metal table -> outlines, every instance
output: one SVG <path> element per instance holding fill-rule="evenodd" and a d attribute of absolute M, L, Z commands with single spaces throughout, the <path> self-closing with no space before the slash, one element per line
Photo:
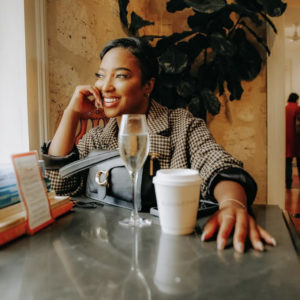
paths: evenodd
<path fill-rule="evenodd" d="M 173 236 L 162 234 L 158 218 L 148 215 L 153 221 L 152 226 L 136 230 L 125 228 L 119 225 L 117 221 L 129 215 L 129 210 L 107 206 L 91 209 L 75 208 L 73 212 L 60 218 L 53 224 L 32 236 L 24 236 L 0 249 L 0 299 L 4 300 L 23 299 L 53 300 L 64 299 L 115 299 L 240 299 L 298 299 L 300 294 L 300 274 L 299 261 L 281 211 L 277 206 L 268 206 L 256 205 L 254 211 L 258 223 L 273 234 L 278 243 L 278 247 L 266 246 L 266 252 L 260 253 L 248 247 L 245 254 L 236 253 L 230 244 L 224 251 L 218 251 L 214 240 L 210 242 L 201 242 L 200 234 L 207 217 L 199 218 L 194 234 L 186 236 Z"/>

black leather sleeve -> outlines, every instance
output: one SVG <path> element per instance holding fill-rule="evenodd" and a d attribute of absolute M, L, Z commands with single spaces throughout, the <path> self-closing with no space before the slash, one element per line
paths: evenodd
<path fill-rule="evenodd" d="M 66 165 L 74 161 L 79 159 L 79 153 L 77 147 L 74 145 L 73 149 L 71 153 L 65 156 L 57 156 L 49 155 L 48 152 L 49 146 L 50 148 L 51 140 L 50 142 L 44 143 L 41 147 L 41 159 L 44 160 L 45 164 L 46 170 L 57 170 Z"/>
<path fill-rule="evenodd" d="M 255 199 L 257 191 L 257 185 L 255 181 L 248 172 L 247 173 L 244 169 L 238 168 L 227 168 L 217 173 L 209 180 L 208 185 L 208 196 L 211 200 L 216 201 L 213 195 L 214 189 L 217 184 L 221 181 L 227 180 L 234 181 L 242 185 L 244 188 L 246 192 L 247 196 L 247 205 L 249 208 Z"/>

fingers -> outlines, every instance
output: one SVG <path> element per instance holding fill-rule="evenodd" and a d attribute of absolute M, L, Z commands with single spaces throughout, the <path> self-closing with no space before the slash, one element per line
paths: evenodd
<path fill-rule="evenodd" d="M 99 91 L 96 87 L 88 85 L 80 85 L 82 86 L 77 86 L 70 102 L 68 105 L 68 109 L 78 113 L 86 113 L 94 109 L 94 108 L 98 109 L 102 107 L 100 92 Z"/>
<path fill-rule="evenodd" d="M 272 237 L 272 235 L 258 225 L 257 224 L 257 228 L 261 238 L 264 239 L 265 242 L 271 245 L 276 246 L 276 241 L 274 237 Z"/>
<path fill-rule="evenodd" d="M 215 233 L 219 230 L 217 237 L 217 248 L 222 251 L 226 246 L 228 240 L 234 228 L 233 243 L 234 248 L 238 253 L 243 253 L 245 249 L 245 243 L 247 236 L 248 236 L 254 249 L 260 251 L 264 251 L 264 245 L 262 240 L 271 245 L 276 246 L 276 240 L 265 230 L 258 225 L 256 223 L 253 217 L 249 215 L 247 211 L 244 209 L 237 208 L 239 209 L 224 209 L 220 210 L 211 217 L 205 226 L 200 240 L 204 241 L 213 237 Z"/>
<path fill-rule="evenodd" d="M 217 247 L 219 250 L 223 250 L 225 247 L 235 224 L 235 215 L 228 212 L 224 212 L 221 217 L 221 222 L 219 232 L 217 238 Z"/>
<path fill-rule="evenodd" d="M 95 101 L 95 107 L 98 109 L 103 107 L 102 104 L 101 96 L 99 91 L 96 87 L 92 87 L 94 99 Z"/>
<path fill-rule="evenodd" d="M 217 230 L 219 226 L 218 221 L 218 212 L 211 217 L 205 226 L 203 232 L 201 236 L 201 240 L 204 241 L 209 239 L 213 237 L 213 236 Z"/>
<path fill-rule="evenodd" d="M 259 231 L 257 230 L 257 226 L 255 221 L 250 215 L 249 217 L 249 238 L 254 249 L 258 250 L 259 251 L 264 251 L 264 246 L 261 240 L 261 237 Z"/>
<path fill-rule="evenodd" d="M 245 248 L 245 241 L 248 234 L 248 218 L 247 211 L 244 209 L 239 209 L 236 214 L 236 221 L 234 234 L 233 239 L 233 245 L 235 250 L 241 253 L 243 253 Z"/>
<path fill-rule="evenodd" d="M 98 109 L 102 107 L 101 98 L 99 90 L 96 87 L 92 86 L 84 86 L 84 87 L 81 91 L 81 92 L 85 97 L 87 99 L 90 101 L 94 102 L 95 107 Z"/>

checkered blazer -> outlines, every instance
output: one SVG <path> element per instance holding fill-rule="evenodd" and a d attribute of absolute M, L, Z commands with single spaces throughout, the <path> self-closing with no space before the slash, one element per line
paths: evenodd
<path fill-rule="evenodd" d="M 216 143 L 202 119 L 196 118 L 189 112 L 183 109 L 178 109 L 172 110 L 165 107 L 152 100 L 150 106 L 147 116 L 147 122 L 150 138 L 150 151 L 159 154 L 160 168 L 190 168 L 197 169 L 203 179 L 203 183 L 201 191 L 201 197 L 206 198 L 209 191 L 211 178 L 223 170 L 234 168 L 235 169 L 242 169 L 242 163 L 233 157 L 223 149 L 220 145 Z M 90 130 L 79 142 L 77 146 L 80 158 L 85 158 L 93 149 L 114 149 L 118 147 L 118 126 L 116 118 L 112 118 L 104 128 L 98 126 Z M 59 194 L 68 194 L 73 195 L 81 192 L 84 185 L 84 177 L 78 174 L 66 179 L 62 179 L 59 175 L 57 171 L 48 171 L 48 175 L 51 181 L 51 187 Z"/>

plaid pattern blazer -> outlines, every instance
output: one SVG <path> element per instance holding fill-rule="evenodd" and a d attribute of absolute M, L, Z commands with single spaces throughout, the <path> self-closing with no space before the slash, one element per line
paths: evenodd
<path fill-rule="evenodd" d="M 196 118 L 189 112 L 183 109 L 177 109 L 173 110 L 166 108 L 152 99 L 147 116 L 147 122 L 150 138 L 150 152 L 159 153 L 160 168 L 190 168 L 197 169 L 203 179 L 201 191 L 201 197 L 206 198 L 208 193 L 213 193 L 209 191 L 211 178 L 221 171 L 228 169 L 242 169 L 242 163 L 233 157 L 223 149 L 220 145 L 216 143 L 202 119 Z M 100 127 L 95 127 L 85 134 L 79 142 L 77 146 L 80 158 L 85 158 L 93 149 L 101 149 L 106 150 L 118 148 L 118 126 L 116 118 L 112 118 L 104 128 Z M 51 188 L 55 190 L 58 194 L 65 194 L 74 195 L 82 191 L 85 179 L 83 175 L 78 174 L 63 180 L 59 175 L 57 171 L 48 171 L 48 175 L 51 182 Z M 70 162 L 70 157 L 76 153 L 71 153 L 68 157 Z"/>

